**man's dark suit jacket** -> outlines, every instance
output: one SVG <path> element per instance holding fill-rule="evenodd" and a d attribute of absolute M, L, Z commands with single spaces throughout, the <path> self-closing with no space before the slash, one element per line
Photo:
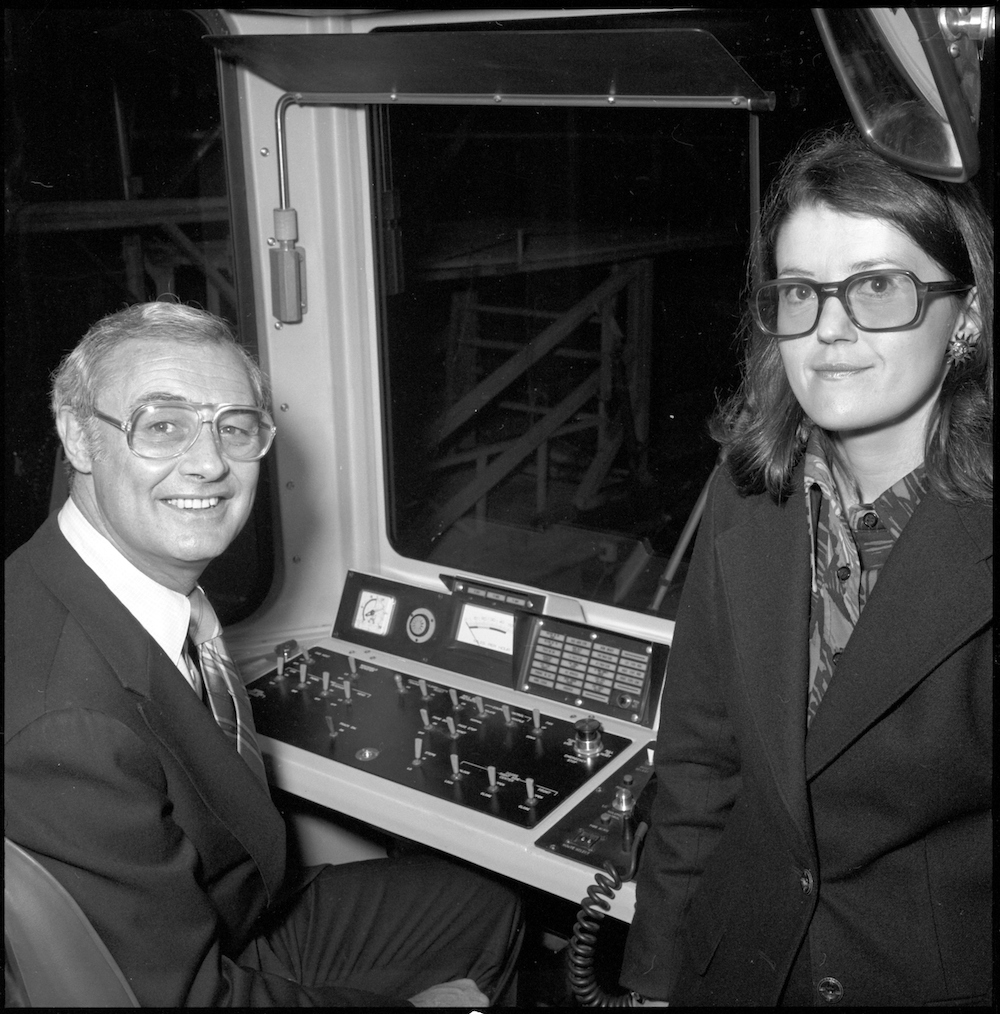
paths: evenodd
<path fill-rule="evenodd" d="M 285 826 L 267 793 L 167 656 L 63 538 L 53 515 L 5 564 L 5 835 L 33 852 L 75 897 L 118 962 L 143 1006 L 261 1006 L 384 1005 L 387 998 L 335 987 L 309 988 L 235 964 L 235 959 L 257 934 L 282 894 L 285 871 Z"/>
<path fill-rule="evenodd" d="M 928 492 L 909 521 L 881 573 L 807 736 L 808 632 L 811 554 L 803 492 L 778 507 L 766 496 L 740 498 L 727 475 L 719 475 L 711 492 L 681 602 L 663 697 L 657 759 L 659 790 L 639 876 L 636 915 L 630 931 L 622 982 L 638 992 L 682 1005 L 828 1004 L 820 989 L 842 1005 L 906 1005 L 990 1002 L 992 986 L 992 508 L 959 508 Z"/>

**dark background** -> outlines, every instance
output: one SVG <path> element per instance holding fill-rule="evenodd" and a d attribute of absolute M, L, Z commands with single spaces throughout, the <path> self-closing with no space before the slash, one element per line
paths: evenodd
<path fill-rule="evenodd" d="M 27 207 L 38 203 L 122 199 L 126 187 L 119 139 L 124 139 L 130 162 L 129 192 L 142 198 L 225 195 L 221 142 L 212 138 L 219 119 L 214 53 L 202 38 L 208 31 L 200 20 L 183 10 L 103 9 L 5 9 L 5 273 L 4 414 L 5 556 L 29 537 L 47 514 L 57 447 L 47 405 L 50 372 L 95 320 L 137 299 L 159 296 L 147 275 L 144 293 L 129 291 L 124 264 L 122 230 L 36 232 L 25 227 Z M 850 115 L 824 52 L 809 8 L 712 9 L 682 15 L 641 15 L 636 26 L 705 27 L 715 35 L 761 87 L 776 94 L 776 109 L 762 115 L 761 159 L 764 188 L 784 155 L 810 129 L 843 123 Z M 187 301 L 204 302 L 204 283 L 198 271 L 178 274 L 178 294 Z M 622 27 L 620 18 L 587 27 Z M 122 127 L 116 127 L 115 93 Z M 534 22 L 532 28 L 566 26 Z M 197 242 L 199 229 L 186 227 Z M 156 229 L 137 230 L 145 238 Z"/>

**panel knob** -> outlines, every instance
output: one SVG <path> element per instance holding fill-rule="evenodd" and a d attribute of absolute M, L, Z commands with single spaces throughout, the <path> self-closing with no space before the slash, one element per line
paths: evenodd
<path fill-rule="evenodd" d="M 588 758 L 593 757 L 601 753 L 603 746 L 601 737 L 602 729 L 600 722 L 593 718 L 580 719 L 575 724 L 575 730 L 574 751 L 578 756 Z"/>

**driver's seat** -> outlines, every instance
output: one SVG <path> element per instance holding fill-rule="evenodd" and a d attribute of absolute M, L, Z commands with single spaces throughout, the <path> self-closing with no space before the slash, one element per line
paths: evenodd
<path fill-rule="evenodd" d="M 5 837 L 4 842 L 4 917 L 6 1006 L 41 1007 L 136 1007 L 140 1004 L 114 959 L 79 906 L 58 880 L 29 852 Z"/>

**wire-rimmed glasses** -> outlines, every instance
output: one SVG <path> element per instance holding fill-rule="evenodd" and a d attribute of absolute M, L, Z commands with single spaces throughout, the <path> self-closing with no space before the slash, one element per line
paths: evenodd
<path fill-rule="evenodd" d="M 232 404 L 212 405 L 171 402 L 146 402 L 135 409 L 126 423 L 95 409 L 94 416 L 124 431 L 131 452 L 139 457 L 149 459 L 168 459 L 181 456 L 194 445 L 203 425 L 209 425 L 220 453 L 234 461 L 254 461 L 263 458 L 272 444 L 276 429 L 270 414 L 256 407 Z M 209 418 L 202 417 L 206 410 L 213 412 Z"/>
<path fill-rule="evenodd" d="M 868 332 L 890 331 L 908 328 L 920 319 L 927 293 L 964 293 L 973 287 L 953 280 L 924 282 L 909 270 L 882 270 L 859 272 L 837 282 L 819 282 L 799 277 L 778 278 L 764 283 L 755 289 L 751 301 L 751 312 L 757 325 L 765 334 L 778 338 L 797 338 L 810 334 L 816 326 L 827 298 L 834 297 L 840 301 L 853 324 Z"/>

